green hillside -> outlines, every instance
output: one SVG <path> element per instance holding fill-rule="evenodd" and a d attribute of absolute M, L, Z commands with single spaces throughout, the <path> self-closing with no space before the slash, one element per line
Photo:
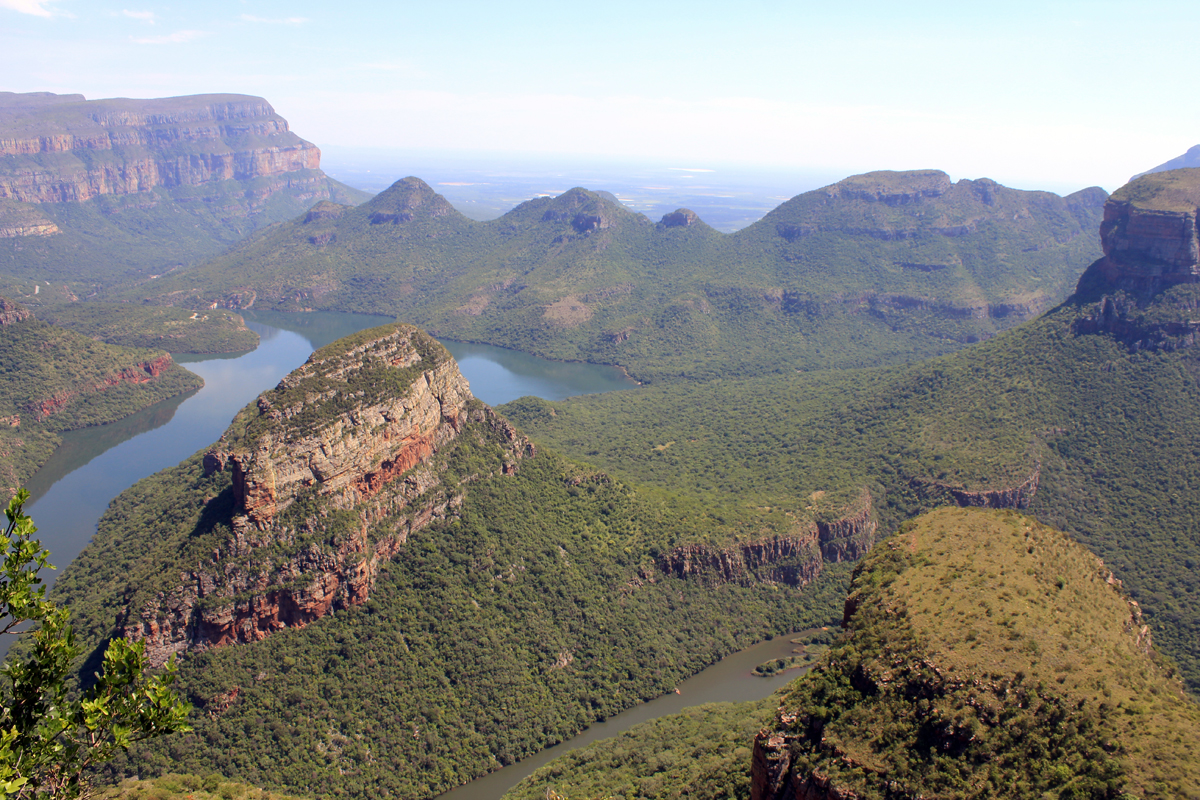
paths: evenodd
<path fill-rule="evenodd" d="M 1094 188 L 1063 198 L 1048 193 L 1011 190 L 987 180 L 950 182 L 943 172 L 866 174 L 796 197 L 742 232 L 721 235 L 684 209 L 654 223 L 604 196 L 581 188 L 525 202 L 495 221 L 469 221 L 417 178 L 406 178 L 355 210 L 329 203 L 251 238 L 209 263 L 131 290 L 125 299 L 193 307 L 324 309 L 393 314 L 449 338 L 497 344 L 559 359 L 621 364 L 639 379 L 697 378 L 896 363 L 949 352 L 1027 319 L 1065 298 L 1083 268 L 1100 254 L 1095 235 L 1106 194 Z"/>
<path fill-rule="evenodd" d="M 846 631 L 811 672 L 764 702 L 699 707 L 637 726 L 623 735 L 582 747 L 547 764 L 510 791 L 505 798 L 677 797 L 777 799 L 796 796 L 878 798 L 947 797 L 1163 798 L 1193 796 L 1200 792 L 1193 756 L 1200 739 L 1200 706 L 1184 696 L 1172 666 L 1153 651 L 1136 606 L 1124 596 L 1108 569 L 1092 554 L 1061 533 L 1014 512 L 944 508 L 907 522 L 858 565 L 846 605 Z"/>
<path fill-rule="evenodd" d="M 1190 535 L 1200 515 L 1193 488 L 1200 485 L 1200 359 L 1195 349 L 1136 351 L 1111 335 L 1077 335 L 1073 327 L 1093 306 L 1066 305 L 1038 320 L 959 353 L 903 368 L 782 375 L 589 396 L 556 403 L 524 398 L 502 409 L 534 439 L 629 480 L 653 484 L 732 508 L 770 507 L 798 514 L 826 502 L 835 506 L 868 486 L 883 530 L 894 530 L 904 519 L 939 504 L 956 501 L 955 493 L 1024 488 L 1030 512 L 1076 537 L 1109 564 L 1143 606 L 1161 649 L 1178 661 L 1192 691 L 1200 687 L 1200 605 L 1196 600 L 1200 544 Z"/>
<path fill-rule="evenodd" d="M 248 351 L 257 348 L 259 336 L 249 329 L 240 316 L 224 310 L 194 312 L 173 307 L 155 306 L 151 307 L 120 303 L 84 302 L 39 307 L 36 312 L 39 319 L 107 343 L 127 347 L 160 348 L 173 353 L 222 353 Z"/>
<path fill-rule="evenodd" d="M 59 434 L 65 431 L 112 422 L 163 399 L 200 388 L 202 379 L 172 362 L 169 355 L 161 350 L 137 349 L 110 345 L 24 315 L 20 311 L 6 324 L 0 324 L 0 423 L 0 482 L 13 492 L 49 458 L 60 441 Z M 0 298 L 0 312 L 21 307 Z"/>
<path fill-rule="evenodd" d="M 805 519 L 757 510 L 734 511 L 625 483 L 544 450 L 535 452 L 522 435 L 469 394 L 443 346 L 411 327 L 392 323 L 330 344 L 242 412 L 214 448 L 140 482 L 115 499 L 91 542 L 55 583 L 55 598 L 72 609 L 77 640 L 92 652 L 114 634 L 144 637 L 153 659 L 181 652 L 180 685 L 196 708 L 193 733 L 137 748 L 111 766 L 109 778 L 216 771 L 232 779 L 289 792 L 344 796 L 430 796 L 572 736 L 591 723 L 665 691 L 727 653 L 773 634 L 835 621 L 850 565 L 818 546 L 819 529 Z M 718 549 L 725 564 L 747 567 L 721 576 L 676 564 Z M 86 660 L 79 673 L 90 675 L 96 663 Z"/>
<path fill-rule="evenodd" d="M 1176 798 L 1200 794 L 1194 755 L 1200 740 L 1200 707 L 1183 694 L 1171 666 L 1154 657 L 1137 608 L 1112 585 L 1111 574 L 1093 555 L 1058 532 L 1014 513 L 946 508 L 905 525 L 896 536 L 880 546 L 858 567 L 847 604 L 848 635 L 813 673 L 795 682 L 779 708 L 775 727 L 791 760 L 786 782 L 794 786 L 826 784 L 867 799 L 902 796 L 973 797 L 1109 797 Z"/>

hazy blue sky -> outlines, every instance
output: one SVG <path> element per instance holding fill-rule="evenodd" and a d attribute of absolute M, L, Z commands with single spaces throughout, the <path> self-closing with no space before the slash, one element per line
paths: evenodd
<path fill-rule="evenodd" d="M 822 2 L 762 0 L 677 2 L 473 0 L 358 3 L 209 0 L 202 2 L 112 2 L 104 0 L 0 0 L 0 90 L 80 92 L 91 98 L 234 92 L 265 96 L 307 140 L 326 145 L 487 150 L 650 158 L 689 167 L 735 163 L 830 169 L 846 174 L 874 169 L 941 168 L 956 178 L 990 177 L 1013 186 L 1066 191 L 1097 183 L 1112 191 L 1133 174 L 1180 154 L 1200 141 L 1200 109 L 1195 90 L 1200 7 L 1196 0 L 1123 2 Z"/>

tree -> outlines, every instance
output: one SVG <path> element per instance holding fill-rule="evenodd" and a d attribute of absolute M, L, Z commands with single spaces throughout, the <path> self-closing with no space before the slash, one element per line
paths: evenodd
<path fill-rule="evenodd" d="M 89 688 L 73 690 L 72 667 L 80 652 L 68 621 L 69 612 L 45 597 L 46 589 L 38 575 L 49 554 L 33 536 L 37 529 L 22 510 L 29 493 L 21 489 L 6 508 L 8 524 L 0 542 L 3 564 L 0 573 L 0 610 L 5 616 L 0 633 L 18 634 L 31 640 L 20 656 L 7 658 L 0 667 L 0 789 L 8 798 L 78 798 L 91 794 L 84 771 L 140 740 L 191 729 L 185 724 L 191 706 L 181 701 L 171 687 L 177 674 L 174 660 L 159 674 L 150 674 L 142 642 L 112 639 L 104 654 L 102 671 Z"/>

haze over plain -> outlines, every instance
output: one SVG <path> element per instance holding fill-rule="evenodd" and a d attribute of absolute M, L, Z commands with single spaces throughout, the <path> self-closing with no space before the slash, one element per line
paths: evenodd
<path fill-rule="evenodd" d="M 1097 184 L 1112 192 L 1131 176 L 1196 144 L 1200 113 L 1186 98 L 1189 72 L 1172 66 L 1171 53 L 1190 53 L 1200 17 L 1196 4 L 1167 0 L 1143 3 L 1021 2 L 988 6 L 937 2 L 828 4 L 771 2 L 569 5 L 548 3 L 348 4 L 230 0 L 205 4 L 0 0 L 0 90 L 82 93 L 91 99 L 234 92 L 265 96 L 299 133 L 322 146 L 394 148 L 411 153 L 414 170 L 433 151 L 477 157 L 480 152 L 533 154 L 549 163 L 564 158 L 657 160 L 665 167 L 763 166 L 823 172 L 831 179 L 874 169 L 941 168 L 957 178 L 989 177 L 1009 186 L 1067 192 Z"/>

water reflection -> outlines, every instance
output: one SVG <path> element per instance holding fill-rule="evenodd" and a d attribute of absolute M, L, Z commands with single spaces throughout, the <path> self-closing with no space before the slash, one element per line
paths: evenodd
<path fill-rule="evenodd" d="M 494 406 L 509 402 L 523 396 L 533 395 L 548 400 L 560 400 L 571 396 L 634 388 L 639 385 L 618 368 L 604 365 L 550 361 L 518 351 L 487 345 L 458 342 L 442 339 L 443 343 L 458 362 L 460 369 L 471 385 L 472 393 L 482 401 Z"/>

